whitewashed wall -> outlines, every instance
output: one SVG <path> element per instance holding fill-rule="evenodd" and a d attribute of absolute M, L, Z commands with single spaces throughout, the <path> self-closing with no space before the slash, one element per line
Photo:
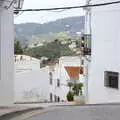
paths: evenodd
<path fill-rule="evenodd" d="M 52 100 L 55 101 L 54 97 L 55 95 L 60 97 L 60 101 L 61 100 L 67 101 L 66 96 L 69 90 L 69 88 L 67 85 L 67 83 L 69 79 L 69 77 L 64 67 L 67 66 L 80 66 L 80 59 L 79 55 L 78 57 L 64 57 L 60 58 L 59 64 L 57 64 L 51 68 L 52 67 L 48 67 L 40 69 L 39 65 L 40 61 L 39 60 L 29 59 L 29 57 L 25 56 L 26 60 L 24 59 L 21 61 L 18 59 L 17 60 L 15 64 L 16 71 L 15 80 L 15 102 L 33 102 L 50 101 L 50 93 L 52 93 Z M 50 83 L 50 79 L 49 72 L 52 72 L 52 86 Z M 84 78 L 81 74 L 80 80 L 78 81 L 85 82 Z M 60 81 L 60 87 L 57 86 L 57 79 L 61 80 Z"/>
<path fill-rule="evenodd" d="M 12 105 L 14 96 L 13 92 L 14 93 L 13 85 L 14 81 L 14 67 L 13 69 L 14 64 L 12 63 L 14 63 L 13 54 L 14 56 L 14 51 L 13 47 L 14 43 L 13 24 L 13 11 L 12 9 L 6 10 L 8 9 L 1 8 L 1 5 L 0 8 L 0 106 L 3 106 Z"/>
<path fill-rule="evenodd" d="M 55 76 L 54 76 L 56 79 L 56 81 L 55 86 L 56 84 L 55 90 L 55 94 L 60 97 L 60 100 L 62 100 L 66 101 L 67 100 L 66 97 L 67 94 L 69 89 L 68 88 L 67 84 L 68 76 L 65 70 L 62 65 L 62 63 L 58 64 L 56 66 Z M 57 87 L 57 79 L 59 79 L 60 81 L 60 85 L 61 86 Z"/>
<path fill-rule="evenodd" d="M 49 98 L 50 90 L 48 68 L 43 68 L 38 70 L 34 70 L 23 72 L 19 72 L 21 73 L 16 74 L 15 81 L 15 97 L 14 102 L 38 102 L 49 101 Z"/>
<path fill-rule="evenodd" d="M 28 56 L 23 55 L 15 55 L 16 60 L 15 65 L 15 97 L 14 101 L 17 102 L 35 102 L 50 101 L 50 93 L 52 93 L 52 99 L 53 103 L 55 101 L 54 97 L 55 95 L 60 97 L 60 100 L 66 100 L 66 94 L 68 91 L 68 87 L 66 87 L 66 80 L 68 79 L 66 76 L 65 72 L 66 72 L 64 68 L 63 71 L 64 69 L 64 73 L 62 70 L 61 72 L 61 67 L 57 64 L 54 68 L 54 70 L 49 67 L 49 66 L 45 68 L 40 69 L 40 61 L 36 59 L 32 58 Z M 59 78 L 62 77 L 61 82 L 60 81 L 61 85 L 60 87 L 57 87 L 57 79 L 61 79 Z M 50 79 L 49 73 L 52 72 L 52 84 L 51 86 L 49 77 Z M 22 56 L 22 60 L 20 60 L 20 57 Z M 62 74 L 60 73 L 62 72 Z"/>
<path fill-rule="evenodd" d="M 66 100 L 66 96 L 69 90 L 69 87 L 67 85 L 69 79 L 70 81 L 70 79 L 64 67 L 67 66 L 80 66 L 80 58 L 79 56 L 73 57 L 75 56 L 64 56 L 66 57 L 62 57 L 59 59 L 59 63 L 56 67 L 56 71 L 58 71 L 54 74 L 56 74 L 56 78 L 59 78 L 60 80 L 60 84 L 62 85 L 58 88 L 57 86 L 56 91 L 56 93 L 59 97 L 60 95 L 61 100 L 65 100 L 66 102 L 67 98 Z M 85 81 L 86 83 L 86 78 L 82 75 L 80 75 L 80 77 L 79 81 L 84 83 L 83 94 L 87 95 L 86 94 L 86 85 Z M 86 60 L 85 63 L 86 65 Z M 83 66 L 84 68 L 84 65 Z"/>
<path fill-rule="evenodd" d="M 29 69 L 27 70 L 39 70 L 40 68 L 40 60 L 37 59 L 29 56 L 23 55 L 15 55 L 14 60 L 15 58 L 15 70 L 16 72 L 19 71 L 17 72 L 22 71 Z M 22 60 L 20 59 L 22 56 Z"/>
<path fill-rule="evenodd" d="M 120 102 L 120 81 L 119 83 L 119 87 L 118 91 L 117 89 L 106 88 L 104 85 L 104 71 L 112 71 L 119 72 L 120 74 L 120 57 L 119 53 L 120 49 L 120 25 L 120 4 L 115 4 L 117 5 L 112 5 L 101 7 L 96 7 L 92 9 L 92 61 L 90 67 L 89 80 L 89 84 L 88 88 L 89 92 L 89 103 L 101 103 L 116 102 Z M 97 0 L 92 0 L 93 3 L 109 2 L 113 0 L 101 0 L 103 1 Z"/>

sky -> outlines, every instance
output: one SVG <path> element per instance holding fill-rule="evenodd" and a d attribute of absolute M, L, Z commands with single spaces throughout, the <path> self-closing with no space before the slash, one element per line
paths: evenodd
<path fill-rule="evenodd" d="M 32 22 L 37 23 L 42 23 L 40 24 L 51 21 L 55 21 L 55 20 L 67 17 L 76 16 L 80 16 L 84 15 L 84 11 L 81 9 L 73 9 L 71 10 L 67 10 L 48 12 L 25 12 L 21 13 L 18 15 L 14 17 L 14 23 L 16 24 Z M 24 0 L 24 2 L 23 9 L 27 9 L 31 8 L 35 9 L 40 8 L 46 8 L 59 7 L 72 6 L 76 6 L 83 5 L 85 1 L 86 0 Z"/>

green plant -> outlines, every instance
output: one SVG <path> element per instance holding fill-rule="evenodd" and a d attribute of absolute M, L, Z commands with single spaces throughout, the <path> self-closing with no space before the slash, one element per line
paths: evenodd
<path fill-rule="evenodd" d="M 51 42 L 49 42 L 45 44 L 42 45 L 44 46 L 37 46 L 39 47 L 36 46 L 35 48 L 31 48 L 24 51 L 24 54 L 34 57 L 38 58 L 38 59 L 43 56 L 47 57 L 48 58 L 60 58 L 62 56 L 66 56 L 73 55 L 76 53 L 74 51 L 70 49 L 68 45 L 62 45 L 60 41 L 56 39 L 57 40 L 55 40 Z"/>
<path fill-rule="evenodd" d="M 74 95 L 77 95 L 78 96 L 83 94 L 82 87 L 83 87 L 83 83 L 74 83 L 73 86 L 72 91 L 73 89 Z"/>
<path fill-rule="evenodd" d="M 69 91 L 71 91 L 71 89 L 73 85 L 73 83 L 72 82 L 68 82 Z"/>
<path fill-rule="evenodd" d="M 70 91 L 69 91 L 67 95 L 68 96 L 66 96 L 68 101 L 73 101 L 74 99 L 74 93 Z"/>
<path fill-rule="evenodd" d="M 14 43 L 14 54 L 23 54 L 23 50 L 19 41 L 16 40 Z"/>

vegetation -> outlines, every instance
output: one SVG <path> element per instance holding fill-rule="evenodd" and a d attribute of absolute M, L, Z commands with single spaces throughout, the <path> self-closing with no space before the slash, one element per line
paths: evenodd
<path fill-rule="evenodd" d="M 72 91 L 69 91 L 67 95 L 68 96 L 66 96 L 68 101 L 73 101 L 74 99 L 74 95 Z"/>
<path fill-rule="evenodd" d="M 82 90 L 83 84 L 84 83 L 76 83 L 68 82 L 69 92 L 67 93 L 67 97 L 66 95 L 68 101 L 73 101 L 75 95 L 78 96 L 83 94 Z M 72 88 L 72 89 L 71 90 L 71 88 Z"/>
<path fill-rule="evenodd" d="M 69 91 L 71 91 L 71 89 L 73 85 L 73 83 L 72 82 L 68 82 Z"/>
<path fill-rule="evenodd" d="M 70 36 L 76 35 L 76 32 L 80 31 L 79 32 L 83 30 L 84 28 L 85 17 L 83 16 L 79 16 L 77 17 L 73 17 L 65 18 L 50 22 L 42 24 L 34 23 L 27 23 L 19 24 L 15 24 L 15 35 L 16 35 L 15 37 L 20 40 L 20 41 L 23 46 L 25 44 L 29 44 L 31 40 L 32 37 L 41 39 L 48 41 L 50 41 L 50 39 L 55 40 L 53 39 L 58 39 L 60 35 L 61 38 L 61 34 L 62 36 L 63 37 L 68 37 L 65 35 L 60 33 L 62 32 L 63 33 L 67 31 Z M 56 35 L 54 34 L 59 33 Z"/>
<path fill-rule="evenodd" d="M 21 46 L 19 41 L 16 40 L 14 44 L 14 54 L 23 54 L 23 50 Z"/>
<path fill-rule="evenodd" d="M 60 41 L 56 39 L 57 40 L 55 40 L 52 42 L 46 43 L 45 45 L 38 47 L 30 49 L 25 51 L 25 54 L 31 56 L 38 58 L 42 57 L 43 56 L 49 58 L 58 58 L 62 56 L 74 55 L 73 54 L 75 53 L 68 47 L 67 43 L 66 45 L 62 45 Z"/>
<path fill-rule="evenodd" d="M 78 96 L 83 94 L 82 90 L 83 84 L 84 83 L 75 83 L 74 85 L 73 83 L 73 88 L 72 89 L 74 93 L 74 95 Z"/>

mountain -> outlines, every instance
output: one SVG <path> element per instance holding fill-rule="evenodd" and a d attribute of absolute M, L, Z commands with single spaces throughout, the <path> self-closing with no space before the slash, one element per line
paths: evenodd
<path fill-rule="evenodd" d="M 34 41 L 32 40 L 37 38 L 37 40 L 39 39 L 46 40 L 55 39 L 56 37 L 56 33 L 65 33 L 69 36 L 73 36 L 78 32 L 82 31 L 84 29 L 85 17 L 83 16 L 79 16 L 81 17 L 72 17 L 61 19 L 54 21 L 42 24 L 34 23 L 27 23 L 19 24 L 15 24 L 15 35 L 16 39 L 20 40 L 22 44 L 31 44 L 29 43 Z"/>

